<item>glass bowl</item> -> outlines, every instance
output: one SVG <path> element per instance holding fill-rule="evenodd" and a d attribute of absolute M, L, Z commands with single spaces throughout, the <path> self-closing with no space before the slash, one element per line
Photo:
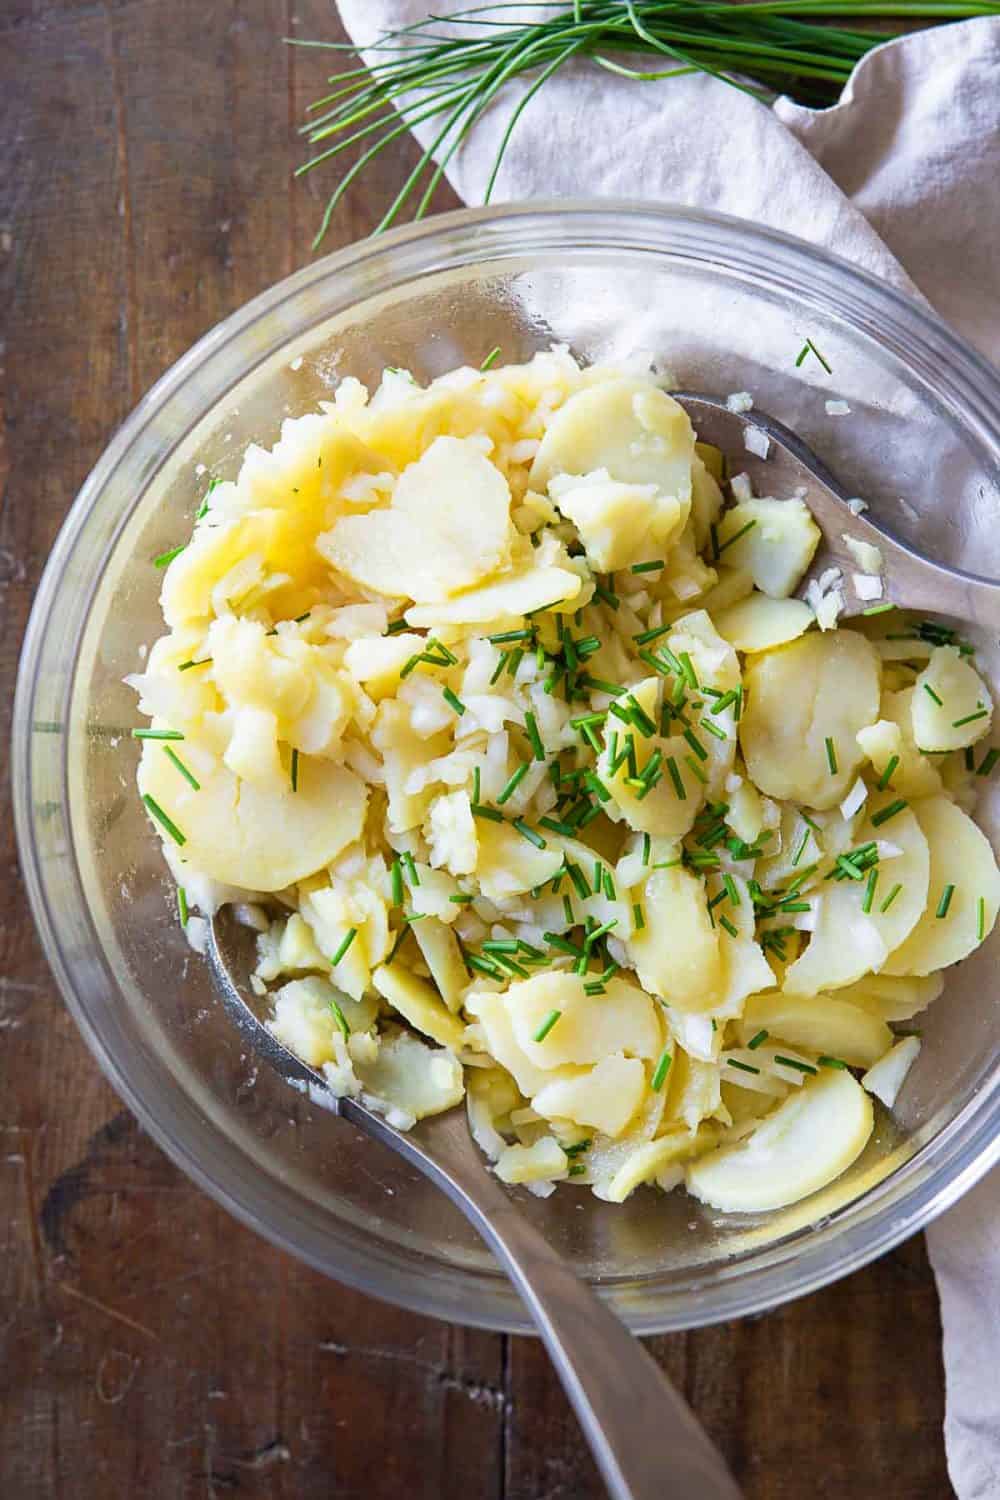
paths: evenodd
<path fill-rule="evenodd" d="M 308 411 L 347 372 L 373 382 L 385 365 L 407 366 L 422 380 L 500 347 L 507 362 L 560 342 L 588 360 L 666 361 L 681 386 L 724 393 L 748 388 L 762 407 L 794 427 L 883 521 L 947 561 L 996 576 L 1000 562 L 1000 380 L 928 311 L 813 246 L 727 217 L 608 200 L 459 212 L 361 244 L 308 266 L 250 303 L 202 339 L 136 407 L 86 482 L 58 538 L 42 580 L 24 645 L 15 709 L 14 780 L 22 868 L 47 955 L 74 1017 L 114 1085 L 173 1160 L 242 1220 L 330 1275 L 422 1312 L 482 1327 L 527 1330 L 521 1303 L 482 1245 L 444 1198 L 396 1158 L 293 1091 L 246 1053 L 180 928 L 162 857 L 135 791 L 134 695 L 121 682 L 160 630 L 158 554 L 185 538 L 210 474 L 233 477 L 247 441 L 273 442 L 283 417 Z M 925 1045 L 893 1121 L 883 1116 L 870 1147 L 845 1179 L 805 1203 L 763 1219 L 722 1218 L 682 1195 L 641 1190 L 618 1208 L 571 1189 L 522 1206 L 637 1332 L 674 1330 L 762 1310 L 831 1281 L 885 1251 L 952 1203 L 997 1158 L 1000 1114 L 992 976 L 998 938 L 960 968 L 924 1019 Z M 795 367 L 806 336 L 823 353 L 831 375 L 812 357 Z M 997 636 L 984 644 L 986 668 L 997 683 Z M 826 398 L 846 398 L 853 416 L 830 418 Z M 986 800 L 984 823 L 995 829 L 998 809 Z"/>

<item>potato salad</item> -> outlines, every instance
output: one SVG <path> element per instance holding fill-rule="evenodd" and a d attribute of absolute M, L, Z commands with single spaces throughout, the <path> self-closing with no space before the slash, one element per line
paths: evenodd
<path fill-rule="evenodd" d="M 191 943 L 204 946 L 207 916 L 226 902 L 259 934 L 254 988 L 276 1037 L 324 1076 L 335 1095 L 358 1098 L 400 1127 L 464 1103 L 474 1137 L 500 1177 L 546 1195 L 563 1182 L 619 1203 L 640 1186 L 686 1190 L 719 1212 L 750 1213 L 787 1206 L 830 1183 L 861 1155 L 873 1131 L 873 1097 L 890 1110 L 921 1045 L 911 1019 L 940 994 L 945 971 L 988 937 L 1000 906 L 1000 878 L 991 848 L 969 812 L 1000 751 L 974 747 L 991 730 L 992 702 L 970 646 L 955 629 L 878 605 L 846 624 L 794 597 L 820 536 L 801 498 L 758 496 L 696 437 L 684 409 L 653 379 L 608 366 L 584 368 L 559 347 L 519 365 L 457 369 L 422 386 L 404 370 L 386 370 L 375 393 L 349 378 L 318 411 L 285 422 L 274 448 L 249 447 L 234 481 L 212 483 L 187 543 L 162 557 L 165 630 L 132 680 L 143 715 L 138 789 L 163 846 Z"/>

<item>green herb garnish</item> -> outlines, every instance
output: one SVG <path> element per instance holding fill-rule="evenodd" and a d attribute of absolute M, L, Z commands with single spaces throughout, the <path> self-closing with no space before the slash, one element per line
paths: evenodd
<path fill-rule="evenodd" d="M 147 809 L 153 817 L 159 823 L 178 846 L 183 846 L 187 841 L 186 837 L 154 798 L 144 793 L 142 797 L 143 802 Z"/>
<path fill-rule="evenodd" d="M 938 919 L 942 919 L 947 916 L 955 889 L 954 883 L 947 883 L 944 888 L 935 914 Z"/>
<path fill-rule="evenodd" d="M 777 1064 L 783 1065 L 806 1074 L 817 1074 L 817 1068 L 812 1065 L 806 1063 L 783 1055 L 775 1054 L 773 1060 Z"/>
<path fill-rule="evenodd" d="M 832 737 L 827 736 L 825 739 L 825 749 L 829 770 L 831 775 L 836 775 L 838 770 L 837 760 L 835 746 Z"/>
<path fill-rule="evenodd" d="M 187 544 L 182 544 L 156 556 L 153 560 L 154 567 L 161 569 L 166 568 L 172 560 L 185 550 Z"/>
<path fill-rule="evenodd" d="M 351 1033 L 349 1024 L 339 1003 L 335 998 L 331 998 L 329 1002 L 330 1008 L 337 1026 L 341 1032 L 345 1041 L 349 1040 Z"/>
<path fill-rule="evenodd" d="M 170 729 L 160 730 L 141 728 L 133 728 L 130 735 L 136 740 L 156 740 L 183 741 L 185 737 L 182 732 Z"/>
<path fill-rule="evenodd" d="M 518 766 L 512 774 L 496 799 L 498 807 L 507 802 L 527 775 L 530 768 L 530 763 L 524 762 Z"/>
<path fill-rule="evenodd" d="M 906 799 L 899 798 L 872 814 L 870 821 L 873 827 L 880 827 L 909 806 Z"/>
<path fill-rule="evenodd" d="M 480 366 L 480 372 L 487 372 L 501 355 L 501 346 L 495 346 L 485 357 Z"/>
<path fill-rule="evenodd" d="M 533 1040 L 537 1043 L 541 1043 L 548 1035 L 561 1017 L 562 1012 L 557 1009 L 552 1009 L 546 1016 L 533 1035 Z"/>
<path fill-rule="evenodd" d="M 339 945 L 336 951 L 330 961 L 331 967 L 336 967 L 346 955 L 357 936 L 357 928 L 351 927 Z"/>
<path fill-rule="evenodd" d="M 189 915 L 189 910 L 188 901 L 185 889 L 182 887 L 177 887 L 177 901 L 179 921 L 182 926 L 186 926 Z"/>
<path fill-rule="evenodd" d="M 658 1059 L 651 1081 L 652 1091 L 659 1092 L 663 1085 L 672 1062 L 672 1055 L 669 1050 L 665 1048 Z"/>
<path fill-rule="evenodd" d="M 884 913 L 888 911 L 896 899 L 903 887 L 901 883 L 898 883 L 893 886 L 888 895 L 879 908 L 880 913 Z"/>
<path fill-rule="evenodd" d="M 761 1046 L 769 1037 L 769 1032 L 765 1029 L 760 1029 L 749 1041 L 747 1045 L 750 1050 L 755 1050 Z"/>
<path fill-rule="evenodd" d="M 795 362 L 796 369 L 800 367 L 811 352 L 828 374 L 832 374 L 832 368 L 823 356 L 810 338 L 807 338 Z"/>
<path fill-rule="evenodd" d="M 893 773 L 899 763 L 899 755 L 893 754 L 888 761 L 884 770 L 877 783 L 877 790 L 886 790 L 889 786 L 890 780 Z"/>
<path fill-rule="evenodd" d="M 168 745 L 163 745 L 164 753 L 171 762 L 192 788 L 198 792 L 201 788 L 201 784 L 185 763 L 180 758 Z"/>
<path fill-rule="evenodd" d="M 925 691 L 938 706 L 943 706 L 943 701 L 930 684 L 924 682 L 923 686 Z"/>

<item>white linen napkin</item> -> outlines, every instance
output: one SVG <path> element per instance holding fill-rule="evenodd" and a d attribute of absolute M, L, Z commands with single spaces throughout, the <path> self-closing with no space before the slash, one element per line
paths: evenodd
<path fill-rule="evenodd" d="M 492 197 L 495 202 L 564 196 L 633 197 L 719 210 L 813 240 L 911 294 L 921 295 L 985 356 L 1000 363 L 1000 17 L 943 26 L 887 43 L 860 62 L 835 107 L 817 112 L 780 97 L 770 108 L 716 80 L 695 75 L 646 84 L 623 79 L 583 61 L 556 72 L 526 108 L 511 138 Z M 949 1469 L 959 1500 L 994 1500 L 1000 1493 L 1000 1174 L 996 1171 L 928 1230 L 928 1242 L 941 1296 L 947 1393 L 945 1432 Z M 520 77 L 508 85 L 500 106 L 488 109 L 446 171 L 464 201 L 479 204 L 511 109 L 530 86 Z M 464 9 L 469 0 L 339 0 L 341 15 L 354 41 L 367 47 L 387 30 Z M 528 20 L 545 14 L 544 8 L 526 5 L 502 14 Z M 439 127 L 431 121 L 415 132 L 425 146 Z"/>

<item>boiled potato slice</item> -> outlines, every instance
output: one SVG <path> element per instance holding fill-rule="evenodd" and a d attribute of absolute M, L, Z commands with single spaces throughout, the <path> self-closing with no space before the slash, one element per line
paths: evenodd
<path fill-rule="evenodd" d="M 692 486 L 692 498 L 691 519 L 694 528 L 695 544 L 699 551 L 704 549 L 710 537 L 710 528 L 717 520 L 722 508 L 723 498 L 720 484 L 723 479 L 724 460 L 720 450 L 709 445 L 696 442 L 691 474 Z"/>
<path fill-rule="evenodd" d="M 915 682 L 912 700 L 912 724 L 915 743 L 921 750 L 939 752 L 961 749 L 976 742 L 989 731 L 992 720 L 992 699 L 982 679 L 968 660 L 961 655 L 957 647 L 941 646 L 936 649 Z"/>
<path fill-rule="evenodd" d="M 603 1057 L 593 1068 L 578 1073 L 576 1077 L 555 1079 L 532 1097 L 532 1106 L 537 1113 L 548 1119 L 568 1119 L 583 1127 L 592 1127 L 611 1137 L 620 1136 L 638 1110 L 645 1088 L 646 1077 L 644 1065 L 638 1058 L 627 1058 L 620 1052 Z"/>
<path fill-rule="evenodd" d="M 889 975 L 927 975 L 965 958 L 992 931 L 1000 904 L 1000 875 L 991 846 L 983 833 L 964 812 L 942 795 L 916 802 L 913 809 L 930 849 L 930 872 L 926 913 L 904 943 L 891 954 L 883 970 Z M 938 916 L 948 886 L 953 887 L 945 915 Z"/>
<path fill-rule="evenodd" d="M 773 598 L 760 593 L 755 593 L 714 614 L 714 622 L 719 634 L 741 652 L 751 653 L 769 650 L 797 639 L 815 623 L 813 613 L 803 601 L 789 598 Z"/>
<path fill-rule="evenodd" d="M 923 1010 L 939 997 L 944 987 L 944 980 L 939 972 L 926 976 L 894 976 L 883 974 L 870 974 L 850 986 L 839 991 L 837 998 L 866 1009 L 871 1014 L 888 1023 L 908 1020 Z"/>
<path fill-rule="evenodd" d="M 562 1180 L 568 1175 L 569 1161 L 562 1148 L 552 1136 L 543 1136 L 531 1146 L 513 1145 L 506 1148 L 497 1161 L 495 1169 L 498 1177 L 507 1184 L 524 1184 Z"/>
<path fill-rule="evenodd" d="M 469 978 L 455 934 L 450 927 L 435 917 L 428 916 L 413 925 L 414 935 L 436 986 L 449 1009 L 454 1013 L 460 1009 L 462 994 L 468 986 Z"/>
<path fill-rule="evenodd" d="M 498 904 L 538 887 L 553 879 L 563 862 L 562 849 L 550 844 L 540 850 L 509 824 L 484 820 L 477 820 L 478 852 L 476 876 L 484 896 Z"/>
<path fill-rule="evenodd" d="M 892 1034 L 886 1024 L 860 1007 L 843 1000 L 820 994 L 810 998 L 782 994 L 752 997 L 746 1004 L 739 1028 L 744 1041 L 748 1041 L 761 1029 L 767 1030 L 772 1040 L 776 1039 L 797 1047 L 844 1061 L 851 1066 L 870 1067 L 892 1044 Z"/>
<path fill-rule="evenodd" d="M 915 693 L 913 687 L 901 690 L 883 692 L 879 720 L 874 724 L 858 731 L 857 742 L 881 778 L 896 757 L 887 786 L 906 798 L 930 796 L 941 791 L 941 777 L 933 761 L 921 752 L 914 739 L 912 709 Z"/>
<path fill-rule="evenodd" d="M 443 1046 L 458 1050 L 463 1044 L 465 1026 L 446 1007 L 430 985 L 407 970 L 398 963 L 380 966 L 372 974 L 372 985 L 412 1026 Z"/>
<path fill-rule="evenodd" d="M 879 862 L 875 893 L 869 914 L 863 912 L 868 879 L 824 880 L 809 897 L 817 919 L 805 952 L 785 973 L 784 989 L 788 994 L 813 995 L 824 989 L 838 989 L 861 978 L 867 972 L 880 970 L 920 921 L 927 903 L 930 868 L 929 844 L 913 811 L 906 807 L 885 824 L 876 827 L 868 819 L 857 834 L 857 846 L 881 839 L 902 852 Z M 885 794 L 877 797 L 873 812 L 887 805 Z M 881 908 L 897 884 L 900 888 L 885 911 Z"/>
<path fill-rule="evenodd" d="M 711 1148 L 717 1137 L 717 1130 L 709 1125 L 701 1125 L 694 1134 L 687 1131 L 673 1131 L 637 1146 L 599 1195 L 607 1202 L 622 1203 L 639 1184 L 651 1182 L 668 1167 L 687 1161 Z"/>
<path fill-rule="evenodd" d="M 336 1058 L 335 1036 L 339 1034 L 331 1003 L 336 1000 L 352 1032 L 367 1031 L 375 1022 L 378 1006 L 371 1000 L 356 1002 L 321 977 L 311 976 L 285 984 L 274 996 L 274 1013 L 269 1025 L 276 1038 L 309 1065 L 317 1068 Z"/>
<path fill-rule="evenodd" d="M 399 1030 L 382 1036 L 373 1060 L 355 1060 L 354 1070 L 365 1091 L 366 1100 L 393 1118 L 394 1114 L 402 1128 L 408 1128 L 419 1119 L 442 1112 L 460 1103 L 464 1095 L 463 1066 L 450 1051 L 435 1049 L 408 1033 Z"/>
<path fill-rule="evenodd" d="M 847 631 L 808 634 L 780 648 L 752 657 L 745 668 L 748 702 L 740 721 L 740 742 L 749 773 L 758 788 L 771 797 L 794 800 L 819 809 L 830 809 L 842 801 L 863 758 L 856 739 L 859 730 L 877 721 L 879 710 L 879 660 L 871 644 L 862 635 Z M 831 771 L 830 749 L 837 769 Z"/>
<path fill-rule="evenodd" d="M 695 1011 L 710 1010 L 716 1002 L 724 974 L 717 929 L 711 926 L 702 881 L 682 866 L 652 871 L 645 885 L 644 898 L 645 928 L 632 934 L 626 949 L 644 988 L 682 1010 Z"/>
<path fill-rule="evenodd" d="M 799 499 L 780 501 L 768 497 L 740 502 L 724 514 L 717 528 L 719 550 L 726 549 L 727 563 L 750 572 L 758 589 L 772 598 L 786 598 L 792 594 L 809 567 L 819 542 L 821 534 L 807 506 Z"/>
<path fill-rule="evenodd" d="M 863 1087 L 880 1099 L 887 1108 L 893 1107 L 907 1076 L 921 1049 L 920 1039 L 912 1036 L 902 1039 L 881 1057 L 863 1076 L 861 1080 Z"/>
<path fill-rule="evenodd" d="M 474 585 L 497 570 L 508 558 L 512 535 L 509 488 L 502 474 L 487 458 L 477 440 L 439 436 L 416 462 L 404 469 L 395 486 L 390 508 L 342 518 L 316 542 L 318 550 L 340 573 L 365 588 L 390 597 L 413 599 L 418 605 L 439 601 Z M 475 525 L 468 524 L 470 513 L 475 515 Z"/>
<path fill-rule="evenodd" d="M 665 737 L 657 733 L 646 737 L 610 713 L 603 726 L 604 748 L 598 767 L 599 774 L 621 816 L 636 830 L 669 839 L 678 839 L 691 828 L 704 797 L 704 788 L 687 767 L 683 757 L 691 752 L 686 742 L 678 736 Z M 679 797 L 672 777 L 666 774 L 645 794 L 629 784 L 630 774 L 628 763 L 624 761 L 612 772 L 611 750 L 615 746 L 620 754 L 629 731 L 633 734 L 636 756 L 636 770 L 640 774 L 658 752 L 664 771 L 672 759 L 684 791 L 684 797 Z M 635 702 L 654 725 L 660 725 L 660 679 L 651 677 L 637 684 L 621 702 L 627 710 Z M 616 815 L 610 802 L 606 807 L 612 817 Z"/>
<path fill-rule="evenodd" d="M 558 1076 L 572 1076 L 572 1072 L 552 1069 L 545 1064 L 539 1066 L 530 1060 L 515 1037 L 511 1012 L 508 1006 L 506 996 L 480 991 L 467 997 L 465 1003 L 466 1012 L 478 1021 L 491 1056 L 512 1077 L 524 1098 L 530 1098 Z"/>
<path fill-rule="evenodd" d="M 554 565 L 538 566 L 530 565 L 437 604 L 412 606 L 406 613 L 407 622 L 417 628 L 433 628 L 447 626 L 484 625 L 515 618 L 554 604 L 570 605 L 580 595 L 582 584 L 580 575 L 566 567 Z"/>
<path fill-rule="evenodd" d="M 663 494 L 678 499 L 687 511 L 691 498 L 691 471 L 694 454 L 694 434 L 686 411 L 668 395 L 641 379 L 621 378 L 603 381 L 571 396 L 549 421 L 528 477 L 531 488 L 544 492 L 553 477 L 564 474 L 588 474 L 604 468 L 614 480 L 634 484 L 656 484 Z"/>
<path fill-rule="evenodd" d="M 511 1018 L 514 1039 L 524 1054 L 535 1067 L 553 1069 L 565 1064 L 590 1065 L 614 1053 L 623 1053 L 639 1058 L 655 1058 L 660 1039 L 660 1029 L 652 1001 L 635 983 L 615 977 L 607 982 L 603 996 L 587 995 L 584 978 L 572 973 L 551 971 L 511 985 L 504 998 Z M 554 1011 L 560 1016 L 540 1041 L 535 1038 Z"/>
<path fill-rule="evenodd" d="M 185 840 L 179 856 L 213 879 L 228 885 L 264 892 L 280 891 L 322 868 L 362 834 L 368 797 L 366 786 L 350 770 L 323 760 L 303 759 L 298 768 L 297 792 L 263 790 L 239 779 L 223 765 L 207 755 L 196 768 L 201 789 L 195 790 L 177 771 L 159 742 L 146 740 L 138 772 L 139 793 L 152 798 L 167 815 Z M 185 761 L 193 763 L 190 745 L 183 745 Z M 168 836 L 157 820 L 157 831 Z"/>
<path fill-rule="evenodd" d="M 720 1212 L 746 1213 L 773 1210 L 796 1202 L 830 1183 L 853 1163 L 867 1144 L 873 1128 L 873 1110 L 866 1092 L 846 1070 L 826 1070 L 808 1081 L 762 1120 L 747 1139 L 706 1154 L 688 1167 L 685 1177 L 689 1192 Z"/>
<path fill-rule="evenodd" d="M 582 476 L 559 475 L 550 480 L 549 493 L 561 511 L 575 526 L 583 542 L 590 565 L 603 573 L 625 568 L 634 562 L 661 557 L 683 524 L 685 512 L 676 497 L 663 495 L 655 484 L 625 484 L 610 477 L 605 469 Z"/>

